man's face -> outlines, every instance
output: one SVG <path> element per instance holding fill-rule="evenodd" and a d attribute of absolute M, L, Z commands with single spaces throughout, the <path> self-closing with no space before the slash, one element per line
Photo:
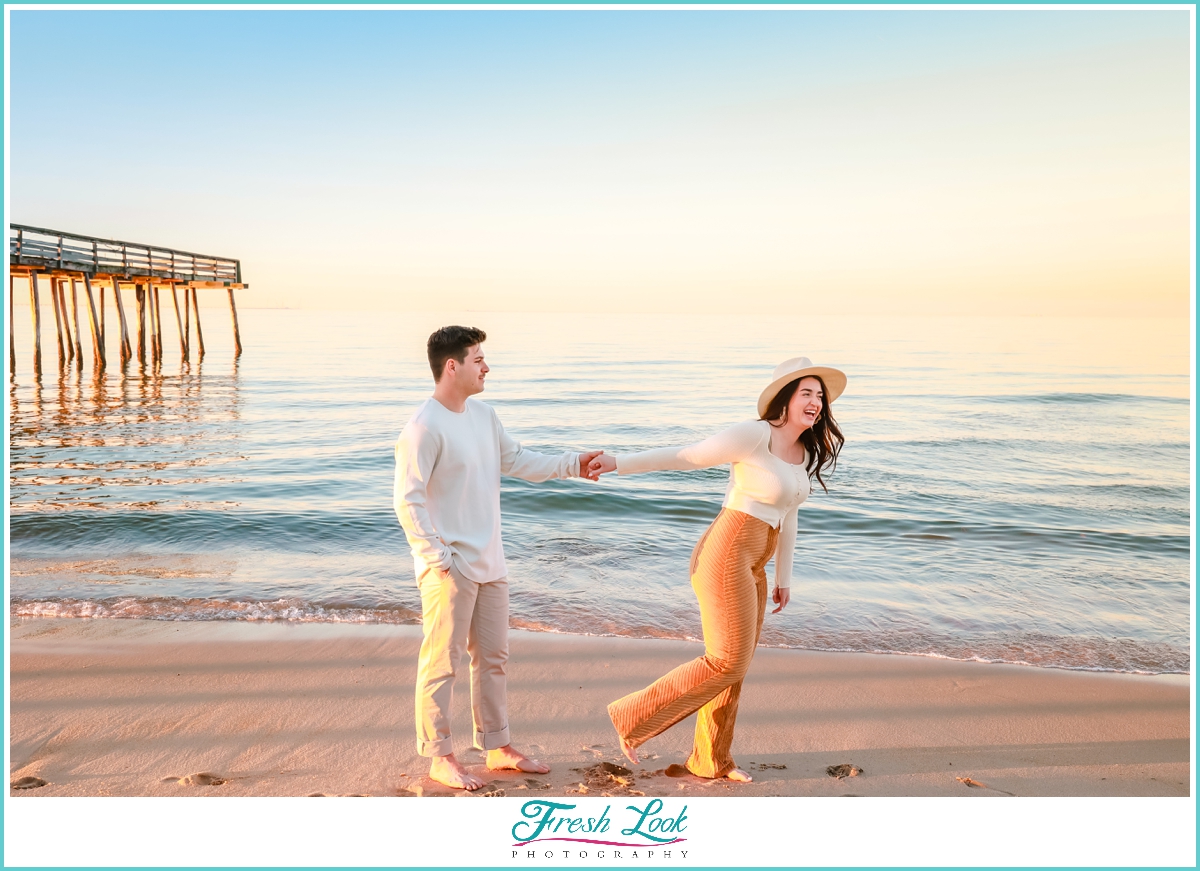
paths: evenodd
<path fill-rule="evenodd" d="M 461 363 L 452 358 L 447 362 L 446 375 L 454 379 L 454 386 L 462 391 L 464 395 L 473 395 L 483 392 L 485 377 L 489 370 L 484 358 L 482 344 L 475 344 L 467 349 L 465 358 Z"/>

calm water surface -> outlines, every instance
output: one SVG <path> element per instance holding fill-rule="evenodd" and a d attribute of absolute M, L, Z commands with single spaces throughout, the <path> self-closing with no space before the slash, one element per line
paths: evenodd
<path fill-rule="evenodd" d="M 52 327 L 41 382 L 30 375 L 27 326 L 9 389 L 11 614 L 170 619 L 419 622 L 419 603 L 408 549 L 392 508 L 393 442 L 409 414 L 432 389 L 423 340 L 443 322 L 467 322 L 488 330 L 488 400 L 513 436 L 537 451 L 602 448 L 617 452 L 692 442 L 754 415 L 755 398 L 778 361 L 801 353 L 848 371 L 850 387 L 833 409 L 848 439 L 837 470 L 801 509 L 792 605 L 765 620 L 763 643 L 815 649 L 895 652 L 1074 668 L 1162 673 L 1190 671 L 1190 403 L 1188 324 L 1184 320 L 878 318 L 594 317 L 473 313 L 456 315 L 252 310 L 240 311 L 245 354 L 234 363 L 226 312 L 205 313 L 206 359 L 182 364 L 170 329 L 161 370 L 113 366 L 104 378 L 58 369 Z M 688 554 L 721 503 L 728 469 L 535 484 L 505 478 L 501 500 L 515 627 L 576 633 L 691 638 L 700 635 L 699 613 L 687 577 Z"/>

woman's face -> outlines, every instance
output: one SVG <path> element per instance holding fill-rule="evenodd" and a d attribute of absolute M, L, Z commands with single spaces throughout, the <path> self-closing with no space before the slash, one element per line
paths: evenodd
<path fill-rule="evenodd" d="M 810 428 L 814 425 L 824 406 L 824 396 L 820 381 L 815 377 L 809 376 L 801 379 L 799 384 L 788 405 L 788 420 L 802 425 L 804 429 Z"/>

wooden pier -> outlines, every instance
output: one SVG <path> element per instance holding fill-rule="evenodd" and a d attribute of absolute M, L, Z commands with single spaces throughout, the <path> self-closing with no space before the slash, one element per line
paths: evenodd
<path fill-rule="evenodd" d="M 172 299 L 182 361 L 191 359 L 191 319 L 194 312 L 198 359 L 204 357 L 205 349 L 196 291 L 203 289 L 227 290 L 233 325 L 235 356 L 242 354 L 234 291 L 249 286 L 242 282 L 240 260 L 10 223 L 10 297 L 9 304 L 10 372 L 16 369 L 14 330 L 11 314 L 16 276 L 26 277 L 31 299 L 35 374 L 40 376 L 42 369 L 40 289 L 49 291 L 53 305 L 59 366 L 84 365 L 81 324 L 79 314 L 81 295 L 91 341 L 94 370 L 102 373 L 107 366 L 105 336 L 106 290 L 111 288 L 120 328 L 119 357 L 122 368 L 136 356 L 139 364 L 161 365 L 164 354 L 161 291 L 166 290 Z M 133 302 L 128 319 L 121 290 L 132 290 Z M 136 347 L 132 337 L 134 312 L 136 316 Z M 69 281 L 70 303 L 66 300 Z"/>

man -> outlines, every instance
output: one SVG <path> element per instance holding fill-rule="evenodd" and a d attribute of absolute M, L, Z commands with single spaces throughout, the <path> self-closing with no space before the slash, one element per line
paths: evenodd
<path fill-rule="evenodd" d="M 434 391 L 407 422 L 397 442 L 394 505 L 412 550 L 421 598 L 424 639 L 420 650 L 416 691 L 416 720 L 419 754 L 431 757 L 430 778 L 452 787 L 474 791 L 485 784 L 455 759 L 450 731 L 450 706 L 456 671 L 465 649 L 470 655 L 471 698 L 475 745 L 486 751 L 486 767 L 547 774 L 549 768 L 512 747 L 506 711 L 506 676 L 509 593 L 501 536 L 499 491 L 501 474 L 536 482 L 581 475 L 596 480 L 586 467 L 601 451 L 547 456 L 527 450 L 508 436 L 491 407 L 471 397 L 482 392 L 488 371 L 482 348 L 487 334 L 476 328 L 449 325 L 434 332 L 428 340 L 428 355 L 435 382 Z"/>

